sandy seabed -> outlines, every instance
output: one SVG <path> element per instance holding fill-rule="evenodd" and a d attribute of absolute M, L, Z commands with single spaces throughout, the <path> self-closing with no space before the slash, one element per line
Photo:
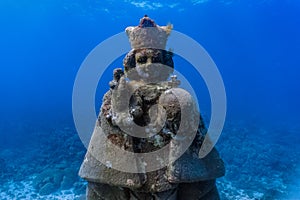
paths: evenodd
<path fill-rule="evenodd" d="M 217 185 L 222 199 L 235 200 L 293 200 L 300 199 L 300 181 L 298 181 L 300 174 L 300 147 L 293 144 L 300 144 L 299 128 L 290 126 L 279 128 L 271 128 L 265 129 L 244 123 L 246 122 L 239 121 L 226 124 L 223 132 L 218 142 L 217 147 L 226 165 L 226 176 L 217 180 Z M 17 146 L 2 144 L 0 150 L 0 199 L 7 200 L 14 199 L 19 200 L 24 199 L 63 200 L 84 199 L 86 182 L 79 178 L 77 174 L 86 150 L 83 146 L 75 130 L 67 126 L 62 126 L 61 128 L 53 129 L 37 130 L 29 128 L 26 134 L 30 136 L 28 142 L 24 145 L 24 137 Z"/>

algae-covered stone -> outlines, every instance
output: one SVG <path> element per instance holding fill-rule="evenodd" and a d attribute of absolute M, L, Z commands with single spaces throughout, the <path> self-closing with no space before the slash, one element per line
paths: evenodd
<path fill-rule="evenodd" d="M 170 182 L 175 183 L 187 183 L 211 180 L 224 176 L 225 170 L 224 164 L 217 151 L 214 148 L 206 157 L 201 159 L 193 156 L 192 154 L 186 153 L 173 163 L 168 169 L 167 175 Z"/>
<path fill-rule="evenodd" d="M 160 27 L 146 15 L 141 21 L 139 26 L 126 28 L 133 49 L 127 54 L 123 61 L 124 71 L 118 68 L 114 70 L 113 80 L 109 84 L 111 89 L 105 94 L 98 119 L 84 160 L 79 171 L 79 176 L 88 181 L 87 194 L 87 200 L 94 200 L 100 199 L 109 200 L 130 200 L 149 199 L 160 200 L 164 199 L 173 200 L 216 200 L 220 198 L 214 180 L 226 174 L 224 164 L 215 148 L 205 158 L 199 158 L 198 155 L 203 141 L 206 136 L 206 128 L 192 96 L 183 89 L 179 88 L 180 81 L 173 76 L 168 80 L 174 68 L 173 53 L 164 49 L 172 26 Z M 157 154 L 153 162 L 162 163 L 167 159 L 167 164 L 157 169 L 151 169 L 152 162 L 144 162 L 142 156 L 130 160 L 132 168 L 130 172 L 120 171 L 114 166 L 120 166 L 128 161 L 127 157 L 116 154 L 116 149 L 141 155 L 158 151 L 161 147 L 167 149 L 167 153 Z M 67 185 L 68 178 L 64 176 L 62 185 Z M 113 156 L 118 155 L 118 159 Z"/>

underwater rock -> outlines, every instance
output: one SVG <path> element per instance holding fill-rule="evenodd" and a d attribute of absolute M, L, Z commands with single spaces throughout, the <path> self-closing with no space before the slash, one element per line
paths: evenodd
<path fill-rule="evenodd" d="M 47 195 L 51 194 L 51 193 L 56 191 L 58 188 L 56 187 L 55 186 L 53 183 L 45 183 L 47 184 L 43 185 L 39 191 L 39 194 L 42 195 Z"/>
<path fill-rule="evenodd" d="M 65 168 L 63 174 L 64 172 L 64 175 L 60 184 L 60 189 L 65 190 L 72 188 L 74 183 L 76 182 L 78 178 L 77 173 L 74 169 L 70 168 Z"/>
<path fill-rule="evenodd" d="M 44 171 L 38 175 L 36 177 L 33 181 L 33 185 L 36 190 L 42 195 L 50 194 L 51 193 L 59 189 L 63 176 L 63 171 L 61 170 L 53 169 L 49 169 Z M 51 192 L 50 193 L 46 193 L 49 192 Z"/>
<path fill-rule="evenodd" d="M 75 170 L 71 168 L 61 169 L 56 168 L 54 169 L 48 169 L 37 175 L 33 181 L 33 185 L 40 195 L 47 195 L 60 189 L 64 190 L 72 188 L 74 183 L 76 182 L 78 178 L 77 174 Z"/>
<path fill-rule="evenodd" d="M 100 199 L 109 200 L 113 199 L 124 200 L 152 199 L 157 200 L 180 200 L 187 199 L 192 200 L 219 199 L 219 195 L 214 181 L 225 174 L 224 164 L 215 147 L 206 157 L 199 159 L 198 154 L 206 133 L 206 129 L 202 118 L 197 109 L 195 101 L 188 92 L 178 87 L 180 83 L 176 76 L 171 76 L 174 68 L 173 53 L 165 50 L 165 44 L 173 26 L 160 27 L 146 15 L 140 22 L 139 26 L 125 28 L 133 49 L 123 59 L 124 71 L 119 68 L 114 70 L 113 79 L 109 84 L 111 88 L 104 96 L 99 116 L 86 155 L 79 172 L 79 176 L 88 181 L 87 192 L 87 200 L 93 200 Z M 167 165 L 155 170 L 148 170 L 151 164 L 138 159 L 131 163 L 139 169 L 136 173 L 125 172 L 114 169 L 114 165 L 121 165 L 127 161 L 126 156 L 118 157 L 114 164 L 109 160 L 104 163 L 100 162 L 98 158 L 108 156 L 114 157 L 113 145 L 123 150 L 137 154 L 154 152 L 162 148 L 168 148 L 166 155 L 156 155 L 156 162 L 164 163 L 164 159 L 170 161 Z M 108 139 L 106 143 L 100 138 L 103 133 Z"/>

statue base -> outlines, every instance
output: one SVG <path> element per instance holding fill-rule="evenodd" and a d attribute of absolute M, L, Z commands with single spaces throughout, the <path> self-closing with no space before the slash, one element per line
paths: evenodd
<path fill-rule="evenodd" d="M 190 183 L 180 183 L 177 188 L 161 192 L 154 193 L 142 192 L 134 191 L 128 188 L 118 187 L 105 184 L 89 182 L 87 189 L 87 200 L 187 200 L 185 199 L 192 200 L 219 200 L 220 198 L 215 184 L 215 180 L 211 180 L 207 181 L 198 182 Z"/>

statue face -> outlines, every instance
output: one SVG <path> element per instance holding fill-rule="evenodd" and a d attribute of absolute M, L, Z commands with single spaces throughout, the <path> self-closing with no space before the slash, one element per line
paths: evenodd
<path fill-rule="evenodd" d="M 150 82 L 154 83 L 164 81 L 166 81 L 171 73 L 173 72 L 173 65 L 172 54 L 164 50 L 154 49 L 141 49 L 137 50 L 134 50 L 127 55 L 124 60 L 124 64 L 125 70 L 127 77 L 131 80 L 142 80 L 145 82 Z"/>
<path fill-rule="evenodd" d="M 143 78 L 144 79 L 158 79 L 161 74 L 161 69 L 164 67 L 162 63 L 163 59 L 162 54 L 160 51 L 156 51 L 151 49 L 147 49 L 136 53 L 135 57 L 136 63 L 136 70 L 139 76 Z"/>

